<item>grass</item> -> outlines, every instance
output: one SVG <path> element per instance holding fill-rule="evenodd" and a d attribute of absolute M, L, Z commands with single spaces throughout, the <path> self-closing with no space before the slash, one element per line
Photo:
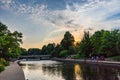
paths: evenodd
<path fill-rule="evenodd" d="M 5 67 L 4 66 L 0 64 L 0 72 L 4 71 L 5 69 Z"/>
<path fill-rule="evenodd" d="M 115 57 L 111 57 L 108 59 L 116 61 L 120 61 L 120 56 L 113 56 Z"/>
<path fill-rule="evenodd" d="M 2 58 L 0 58 L 0 71 L 1 73 L 4 69 L 5 71 L 5 66 L 8 66 L 9 64 L 9 62 Z"/>
<path fill-rule="evenodd" d="M 8 66 L 9 64 L 9 62 L 2 58 L 0 58 L 0 64 L 5 65 L 3 66 Z"/>

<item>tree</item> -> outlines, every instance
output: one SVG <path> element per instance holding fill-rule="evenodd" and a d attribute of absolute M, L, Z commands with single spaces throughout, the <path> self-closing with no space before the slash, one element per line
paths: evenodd
<path fill-rule="evenodd" d="M 103 39 L 101 39 L 103 35 L 104 31 L 105 30 L 100 30 L 102 31 L 96 31 L 91 37 L 91 42 L 93 46 L 93 50 L 92 54 L 100 53 L 100 48 L 102 44 L 101 45 L 101 40 Z"/>
<path fill-rule="evenodd" d="M 0 57 L 7 59 L 9 57 L 6 55 L 9 55 L 9 53 L 13 53 L 14 51 L 14 54 L 18 54 L 19 56 L 20 50 L 20 44 L 22 44 L 22 33 L 16 31 L 12 33 L 12 32 L 9 31 L 11 30 L 8 30 L 6 25 L 5 25 L 0 22 L 0 51 L 1 49 Z"/>
<path fill-rule="evenodd" d="M 119 30 L 114 30 L 112 31 L 104 31 L 101 42 L 101 52 L 105 53 L 106 54 L 108 55 L 106 56 L 113 56 L 118 55 L 118 52 L 116 48 L 117 45 L 116 45 L 119 40 L 119 38 L 118 40 L 119 36 L 118 33 L 119 35 Z"/>
<path fill-rule="evenodd" d="M 68 51 L 70 56 L 71 55 L 72 55 L 76 53 L 76 49 L 75 46 L 70 46 Z"/>
<path fill-rule="evenodd" d="M 53 58 L 54 57 L 60 57 L 60 55 L 59 55 L 62 50 L 64 50 L 62 46 L 58 44 L 57 44 L 51 54 Z"/>
<path fill-rule="evenodd" d="M 65 57 L 63 58 L 67 57 L 68 53 L 68 50 L 62 50 L 59 55 L 61 57 Z"/>
<path fill-rule="evenodd" d="M 92 52 L 92 47 L 93 49 L 92 44 L 90 40 L 90 36 L 89 32 L 84 32 L 84 36 L 81 42 L 80 43 L 80 55 L 83 55 L 84 54 L 86 58 L 89 57 Z"/>
<path fill-rule="evenodd" d="M 26 49 L 24 48 L 20 48 L 21 50 L 21 55 L 28 55 L 28 53 Z"/>
<path fill-rule="evenodd" d="M 28 54 L 31 55 L 41 55 L 41 50 L 38 48 L 29 48 L 28 50 Z"/>
<path fill-rule="evenodd" d="M 55 48 L 55 43 L 50 43 L 46 46 L 45 44 L 42 48 L 41 53 L 45 55 L 51 55 L 53 51 Z"/>
<path fill-rule="evenodd" d="M 73 35 L 68 31 L 67 31 L 64 36 L 64 37 L 61 42 L 61 47 L 62 45 L 64 49 L 67 50 L 69 49 L 69 47 L 74 45 L 74 40 L 75 42 Z"/>

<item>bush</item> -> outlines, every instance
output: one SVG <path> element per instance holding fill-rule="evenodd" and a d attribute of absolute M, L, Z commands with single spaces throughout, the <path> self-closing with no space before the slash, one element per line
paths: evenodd
<path fill-rule="evenodd" d="M 82 55 L 78 54 L 75 55 L 71 58 L 76 59 L 84 59 L 85 58 L 83 54 Z"/>
<path fill-rule="evenodd" d="M 79 59 L 80 57 L 80 55 L 78 54 L 75 55 L 71 58 L 75 59 Z"/>
<path fill-rule="evenodd" d="M 68 51 L 69 50 L 62 50 L 60 53 L 60 57 L 65 57 L 63 58 L 67 57 Z"/>
<path fill-rule="evenodd" d="M 5 65 L 3 66 L 8 66 L 9 64 L 9 62 L 2 58 L 0 60 L 0 64 Z"/>
<path fill-rule="evenodd" d="M 120 56 L 114 56 L 116 57 L 112 57 L 111 59 L 116 61 L 120 61 Z"/>
<path fill-rule="evenodd" d="M 4 66 L 8 66 L 9 64 L 9 62 L 8 61 L 4 61 L 3 64 Z"/>
<path fill-rule="evenodd" d="M 4 66 L 0 64 L 0 71 L 1 73 L 4 69 L 5 70 Z"/>

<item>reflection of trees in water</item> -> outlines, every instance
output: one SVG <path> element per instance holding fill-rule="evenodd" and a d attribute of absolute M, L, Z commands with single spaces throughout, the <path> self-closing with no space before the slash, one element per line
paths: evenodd
<path fill-rule="evenodd" d="M 62 65 L 61 64 L 57 64 L 45 65 L 45 63 L 42 67 L 43 73 L 46 74 L 53 75 L 60 76 L 61 74 Z"/>
<path fill-rule="evenodd" d="M 92 67 L 92 65 L 88 66 L 89 65 L 85 65 L 81 67 L 84 80 L 119 80 L 117 76 L 118 70 L 118 69 L 108 67 L 98 66 L 93 65 Z"/>
<path fill-rule="evenodd" d="M 104 67 L 106 66 L 89 65 L 82 65 L 76 64 L 78 65 L 72 64 L 52 64 L 50 65 L 43 65 L 42 68 L 44 74 L 48 74 L 54 76 L 60 76 L 64 78 L 66 80 L 120 80 L 120 70 L 116 68 L 108 67 L 110 66 L 106 67 L 108 66 Z"/>
<path fill-rule="evenodd" d="M 74 75 L 75 77 L 74 72 L 74 65 L 65 64 L 59 65 L 61 64 L 57 65 L 59 64 L 54 65 L 56 64 L 52 64 L 50 65 L 43 65 L 42 68 L 44 74 L 49 74 L 55 76 L 55 75 L 63 77 L 63 79 L 68 80 L 75 80 L 75 78 Z"/>
<path fill-rule="evenodd" d="M 66 80 L 75 80 L 75 78 L 74 75 L 75 77 L 74 70 L 74 65 L 66 64 L 64 64 L 62 68 L 62 75 L 65 79 Z"/>

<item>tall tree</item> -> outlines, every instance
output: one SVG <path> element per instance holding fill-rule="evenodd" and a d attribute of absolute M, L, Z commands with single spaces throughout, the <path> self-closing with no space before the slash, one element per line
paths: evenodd
<path fill-rule="evenodd" d="M 55 48 L 55 43 L 50 43 L 46 46 L 45 44 L 42 48 L 41 53 L 44 55 L 51 55 L 53 51 Z"/>
<path fill-rule="evenodd" d="M 103 30 L 99 31 L 96 31 L 91 37 L 91 42 L 93 46 L 93 53 L 92 51 L 93 54 L 100 53 L 100 48 L 102 44 L 101 43 L 102 38 L 103 34 L 105 31 Z"/>
<path fill-rule="evenodd" d="M 75 42 L 73 35 L 68 31 L 67 31 L 64 36 L 64 37 L 61 42 L 61 44 L 64 48 L 64 49 L 68 50 L 70 46 L 73 46 L 74 44 L 74 40 Z"/>
<path fill-rule="evenodd" d="M 7 58 L 6 54 L 7 55 L 9 53 L 15 52 L 13 53 L 19 54 L 20 52 L 20 45 L 22 42 L 22 33 L 16 31 L 12 33 L 12 32 L 9 31 L 11 30 L 8 30 L 6 25 L 5 25 L 0 22 L 0 51 L 1 49 L 0 53 L 0 57 Z"/>
<path fill-rule="evenodd" d="M 92 44 L 90 40 L 90 36 L 89 32 L 84 32 L 84 35 L 82 41 L 80 43 L 80 55 L 83 55 L 84 53 L 85 57 L 89 57 L 92 52 L 92 47 L 93 49 Z"/>

